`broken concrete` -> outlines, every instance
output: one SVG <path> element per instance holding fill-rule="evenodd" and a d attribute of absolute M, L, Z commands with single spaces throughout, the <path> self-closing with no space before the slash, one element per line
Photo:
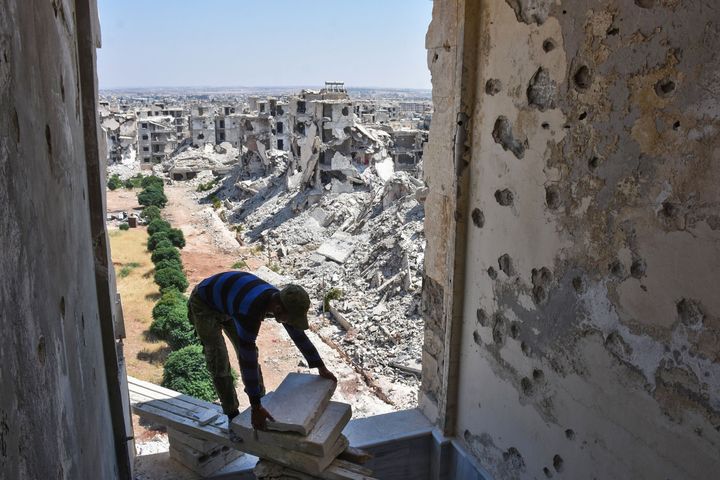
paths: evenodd
<path fill-rule="evenodd" d="M 268 429 L 277 431 L 296 432 L 306 436 L 311 432 L 327 405 L 335 389 L 336 384 L 317 375 L 297 373 L 289 373 L 272 395 L 262 399 L 264 407 L 273 415 L 274 419 L 267 422 Z"/>

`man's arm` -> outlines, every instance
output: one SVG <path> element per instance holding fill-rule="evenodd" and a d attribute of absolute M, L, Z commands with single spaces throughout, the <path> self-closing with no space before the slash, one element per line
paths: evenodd
<path fill-rule="evenodd" d="M 319 354 L 314 346 L 303 330 L 300 330 L 284 323 L 283 325 L 293 341 L 305 358 L 310 368 L 318 368 L 319 372 L 319 375 L 334 382 L 338 382 L 336 378 L 326 367 Z"/>

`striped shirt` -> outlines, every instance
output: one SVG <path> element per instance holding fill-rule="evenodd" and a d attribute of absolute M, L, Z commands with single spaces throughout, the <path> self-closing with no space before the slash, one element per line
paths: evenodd
<path fill-rule="evenodd" d="M 272 296 L 278 289 L 250 273 L 237 271 L 218 273 L 204 280 L 197 286 L 197 293 L 208 306 L 231 317 L 239 338 L 236 346 L 238 354 L 242 379 L 248 396 L 252 405 L 260 404 L 262 393 L 259 380 L 260 376 L 256 340 L 266 307 Z M 309 367 L 314 368 L 325 366 L 317 350 L 303 330 L 298 329 L 283 323 L 285 329 L 308 363 Z"/>

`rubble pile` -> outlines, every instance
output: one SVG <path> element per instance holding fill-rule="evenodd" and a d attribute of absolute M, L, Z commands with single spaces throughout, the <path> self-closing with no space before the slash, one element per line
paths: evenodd
<path fill-rule="evenodd" d="M 381 387 L 392 386 L 392 401 L 403 407 L 415 405 L 422 344 L 422 324 L 420 308 L 420 292 L 424 254 L 424 208 L 418 198 L 422 200 L 423 182 L 405 172 L 382 172 L 383 180 L 374 165 L 361 170 L 358 177 L 364 184 L 358 185 L 356 180 L 347 193 L 333 193 L 336 189 L 288 189 L 284 171 L 276 171 L 269 176 L 244 180 L 241 172 L 230 175 L 214 195 L 224 200 L 228 223 L 239 226 L 241 240 L 262 249 L 271 269 L 304 286 L 315 298 L 340 297 L 323 303 L 318 313 L 324 313 L 320 335 L 332 338 L 345 352 L 352 362 L 371 376 Z"/>

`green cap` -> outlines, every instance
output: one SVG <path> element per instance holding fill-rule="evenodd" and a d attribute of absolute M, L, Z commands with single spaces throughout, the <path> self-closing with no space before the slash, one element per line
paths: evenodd
<path fill-rule="evenodd" d="M 301 330 L 308 330 L 308 321 L 307 312 L 311 304 L 309 296 L 305 289 L 299 285 L 291 284 L 279 291 L 280 299 L 288 314 L 288 324 Z"/>

